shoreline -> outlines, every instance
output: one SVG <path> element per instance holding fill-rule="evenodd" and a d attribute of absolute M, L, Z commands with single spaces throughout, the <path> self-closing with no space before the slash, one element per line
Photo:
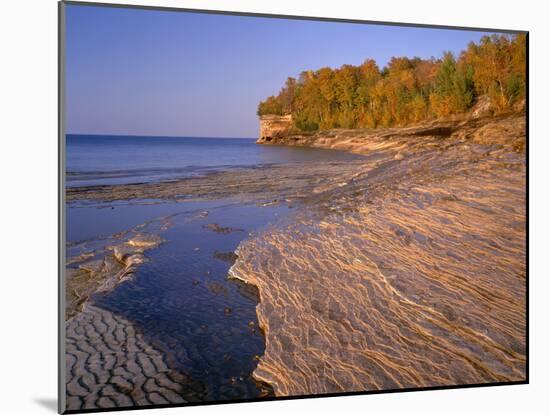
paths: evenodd
<path fill-rule="evenodd" d="M 376 151 L 384 155 L 365 172 L 360 172 L 333 195 L 338 202 L 335 210 L 313 217 L 307 212 L 292 225 L 247 240 L 239 245 L 237 261 L 231 269 L 231 276 L 255 285 L 259 291 L 258 319 L 266 334 L 266 351 L 254 373 L 255 378 L 271 384 L 278 396 L 514 381 L 525 379 L 525 188 L 525 116 L 515 115 L 479 120 L 463 120 L 456 128 L 412 127 L 401 130 L 337 131 L 279 138 L 274 144 L 316 146 L 371 154 Z M 427 365 L 423 362 L 427 356 L 434 362 Z"/>
<path fill-rule="evenodd" d="M 429 121 L 410 126 L 367 129 L 340 129 L 324 130 L 313 132 L 278 133 L 271 137 L 261 137 L 255 142 L 258 144 L 327 149 L 348 152 L 365 156 L 374 151 L 388 150 L 392 149 L 398 151 L 402 149 L 415 150 L 435 145 L 442 139 L 461 142 L 468 141 L 479 144 L 522 145 L 525 140 L 525 122 L 526 116 L 524 112 L 513 112 L 496 116 L 474 117 L 470 115 L 465 115 L 451 119 Z M 504 130 L 506 137 L 498 138 L 491 129 L 498 130 Z M 512 130 L 514 134 L 506 134 Z M 518 149 L 523 152 L 523 146 Z"/>
<path fill-rule="evenodd" d="M 515 257 L 525 249 L 512 242 L 525 240 L 525 212 L 513 210 L 525 206 L 525 117 L 517 114 L 504 117 L 458 121 L 426 126 L 364 131 L 339 130 L 282 139 L 270 144 L 326 148 L 363 154 L 362 160 L 302 166 L 301 170 L 284 165 L 217 173 L 205 177 L 138 185 L 113 185 L 69 190 L 68 201 L 85 200 L 107 203 L 152 198 L 171 201 L 206 200 L 230 197 L 242 202 L 263 206 L 281 204 L 296 208 L 285 222 L 241 241 L 236 251 L 238 256 L 228 275 L 256 286 L 261 296 L 255 312 L 267 346 L 252 377 L 273 387 L 277 396 L 371 390 L 376 389 L 457 384 L 522 379 L 525 375 L 524 326 L 522 322 L 522 273 L 526 263 Z M 436 366 L 438 373 L 432 381 L 424 376 L 428 369 L 418 362 L 427 356 L 442 360 Z M 497 307 L 498 319 L 489 321 L 482 311 L 464 312 L 464 307 Z M 478 217 L 485 218 L 488 224 L 495 223 L 493 218 L 512 217 L 498 229 L 485 227 Z M 497 264 L 498 275 L 506 278 L 504 290 L 494 284 L 491 268 Z M 477 233 L 480 238 L 460 247 L 461 240 L 445 232 L 451 229 L 465 241 Z M 434 350 L 418 338 L 444 339 Z M 475 269 L 461 263 L 473 262 L 484 271 L 476 280 Z M 404 327 L 407 333 L 394 336 L 387 327 Z M 469 297 L 462 303 L 453 298 L 462 290 Z M 519 316 L 510 316 L 502 309 L 510 306 Z M 392 317 L 385 321 L 372 318 L 386 313 Z M 512 298 L 512 288 L 520 293 L 519 303 Z M 513 264 L 514 276 L 502 264 Z M 423 322 L 411 321 L 403 310 Z M 426 265 L 435 259 L 436 271 Z M 502 229 L 509 231 L 508 239 L 503 237 Z M 388 343 L 401 345 L 392 351 Z M 499 260 L 482 259 L 489 254 Z M 446 366 L 445 358 L 456 362 Z M 332 281 L 326 274 L 339 277 Z"/>
<path fill-rule="evenodd" d="M 245 202 L 270 202 L 274 199 L 281 200 L 288 198 L 303 200 L 306 196 L 300 195 L 301 191 L 311 192 L 316 190 L 319 185 L 332 184 L 342 177 L 347 177 L 351 165 L 362 165 L 369 161 L 367 157 L 355 160 L 337 161 L 327 162 L 320 166 L 315 163 L 301 164 L 298 169 L 295 164 L 285 164 L 237 169 L 212 173 L 206 176 L 185 178 L 169 181 L 133 184 L 102 185 L 67 188 L 67 201 L 69 205 L 79 201 L 108 203 L 141 199 L 175 201 L 182 202 L 237 198 Z"/>
<path fill-rule="evenodd" d="M 87 357 L 79 352 L 76 355 L 78 366 L 82 359 L 99 361 L 94 367 L 75 371 L 68 367 L 68 379 L 76 379 L 70 392 L 70 409 L 114 406 L 113 402 L 129 402 L 129 399 L 147 405 L 147 401 L 177 403 L 170 391 L 154 390 L 155 382 L 146 378 L 147 389 L 138 379 L 134 389 L 129 387 L 115 393 L 108 387 L 113 382 L 105 381 L 105 376 L 115 377 L 115 372 L 123 372 L 129 362 L 135 372 L 133 349 L 119 342 L 119 336 L 113 341 L 110 328 L 106 332 L 103 316 L 96 325 L 97 313 L 107 314 L 127 329 L 131 329 L 141 336 L 142 349 L 152 350 L 153 358 L 159 352 L 168 368 L 186 382 L 181 385 L 181 402 L 229 398 L 237 393 L 248 391 L 242 396 L 273 396 L 270 387 L 249 377 L 256 365 L 256 357 L 263 353 L 265 343 L 262 332 L 257 327 L 255 309 L 258 299 L 249 287 L 226 280 L 226 272 L 235 258 L 233 252 L 237 245 L 230 241 L 248 236 L 254 224 L 283 209 L 240 205 L 237 203 L 208 203 L 192 207 L 182 205 L 179 212 L 138 225 L 127 231 L 97 241 L 84 242 L 85 254 L 94 249 L 95 258 L 88 255 L 77 255 L 68 265 L 77 269 L 82 264 L 91 278 L 82 278 L 72 283 L 73 286 L 83 279 L 89 282 L 90 294 L 84 303 L 72 308 L 71 318 L 66 323 L 67 332 L 79 331 L 78 347 L 91 355 Z M 90 399 L 78 399 L 85 393 L 74 384 L 82 381 L 89 385 Z M 250 212 L 243 215 L 247 230 L 229 212 Z M 209 372 L 220 370 L 218 383 L 208 384 Z M 105 361 L 104 355 L 110 352 L 117 352 L 117 362 Z M 104 270 L 106 261 L 116 261 L 122 271 L 109 267 Z M 177 326 L 167 331 L 151 329 L 151 324 L 164 328 L 168 324 Z M 200 339 L 212 335 L 212 341 L 198 348 Z M 211 367 L 212 363 L 199 363 L 205 358 L 208 362 L 223 362 L 221 368 Z M 98 394 L 109 391 L 109 398 L 98 401 Z M 196 234 L 192 241 L 185 242 L 187 232 Z M 176 319 L 164 317 L 172 314 L 180 316 Z M 207 267 L 197 268 L 195 264 L 207 264 Z M 181 296 L 193 293 L 187 301 Z M 100 288 L 108 286 L 107 290 L 96 290 L 98 284 Z M 139 261 L 135 262 L 131 259 L 137 254 Z M 176 294 L 161 293 L 167 289 Z M 261 210 L 256 219 L 253 212 Z M 204 241 L 195 232 L 204 235 Z M 73 358 L 67 357 L 69 366 Z"/>

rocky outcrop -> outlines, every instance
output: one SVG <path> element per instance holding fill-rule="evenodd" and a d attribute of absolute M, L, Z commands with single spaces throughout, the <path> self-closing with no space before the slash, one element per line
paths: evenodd
<path fill-rule="evenodd" d="M 348 150 L 366 155 L 365 162 L 337 186 L 312 195 L 307 209 L 298 210 L 286 225 L 268 230 L 240 244 L 230 276 L 255 285 L 259 289 L 258 321 L 266 336 L 266 349 L 253 376 L 273 386 L 276 396 L 282 396 L 517 381 L 526 380 L 526 204 L 525 115 L 517 115 L 434 123 L 401 129 L 361 130 L 335 130 L 307 135 L 288 135 L 271 143 Z"/>
<path fill-rule="evenodd" d="M 525 142 L 525 116 L 522 112 L 492 117 L 483 116 L 475 117 L 468 115 L 461 119 L 427 122 L 409 127 L 382 128 L 372 129 L 335 129 L 310 133 L 301 133 L 291 132 L 271 137 L 269 140 L 261 138 L 257 140 L 258 144 L 272 144 L 292 146 L 322 148 L 352 152 L 366 155 L 379 150 L 411 151 L 426 148 L 435 145 L 449 145 L 458 141 L 463 142 L 471 141 L 489 145 L 493 144 L 504 145 L 510 147 L 521 147 Z"/>
<path fill-rule="evenodd" d="M 473 118 L 477 118 L 488 117 L 499 111 L 495 107 L 490 97 L 486 95 L 483 95 L 478 98 L 470 112 L 470 116 Z M 525 111 L 525 107 L 526 103 L 525 99 L 520 99 L 513 105 L 512 110 L 518 113 L 522 113 Z"/>
<path fill-rule="evenodd" d="M 480 118 L 486 116 L 492 115 L 493 107 L 490 98 L 485 95 L 479 98 L 472 109 L 471 114 L 473 118 Z"/>
<path fill-rule="evenodd" d="M 120 283 L 132 279 L 138 266 L 146 261 L 145 251 L 159 246 L 163 241 L 158 235 L 138 233 L 134 235 L 126 241 L 113 246 L 107 247 L 107 255 L 89 259 L 89 255 L 85 254 L 75 258 L 71 258 L 71 267 L 67 267 L 66 294 L 66 318 L 68 319 L 79 313 L 92 294 L 100 292 L 110 292 Z"/>
<path fill-rule="evenodd" d="M 260 117 L 260 134 L 259 141 L 269 142 L 274 139 L 279 138 L 286 136 L 289 132 L 292 126 L 292 115 L 284 115 L 280 116 L 276 115 L 265 115 Z"/>

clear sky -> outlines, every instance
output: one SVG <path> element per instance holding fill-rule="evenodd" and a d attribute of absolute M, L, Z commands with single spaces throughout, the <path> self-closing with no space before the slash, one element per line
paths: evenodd
<path fill-rule="evenodd" d="M 257 107 L 259 101 L 278 92 L 288 76 L 297 77 L 301 71 L 325 66 L 338 67 L 344 64 L 360 64 L 367 58 L 374 58 L 381 68 L 394 56 L 440 57 L 447 50 L 458 53 L 471 41 L 478 41 L 483 32 L 292 20 L 148 10 L 67 5 L 66 19 L 67 133 L 215 137 L 256 137 L 258 132 Z"/>

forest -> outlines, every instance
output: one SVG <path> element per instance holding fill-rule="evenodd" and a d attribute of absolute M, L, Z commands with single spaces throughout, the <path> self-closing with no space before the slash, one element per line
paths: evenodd
<path fill-rule="evenodd" d="M 441 118 L 466 112 L 471 109 L 479 97 L 486 96 L 490 99 L 492 111 L 498 113 L 512 111 L 526 96 L 526 34 L 485 36 L 477 43 L 472 42 L 457 57 L 447 51 L 441 58 L 422 59 L 415 57 L 393 57 L 384 69 L 380 69 L 374 60 L 368 58 L 359 66 L 345 64 L 336 70 L 328 67 L 302 72 L 297 79 L 289 77 L 278 95 L 269 97 L 258 105 L 258 116 L 270 114 L 281 115 L 292 114 L 293 125 L 301 131 L 310 131 L 337 128 L 371 128 L 409 125 L 430 119 Z"/>

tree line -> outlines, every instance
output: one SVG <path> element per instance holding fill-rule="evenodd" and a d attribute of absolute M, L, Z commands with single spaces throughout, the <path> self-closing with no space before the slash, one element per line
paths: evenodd
<path fill-rule="evenodd" d="M 526 35 L 486 35 L 477 43 L 472 42 L 456 57 L 448 51 L 439 59 L 426 59 L 402 57 L 393 57 L 381 71 L 375 61 L 369 58 L 360 66 L 344 65 L 337 69 L 326 67 L 314 71 L 310 70 L 302 72 L 298 79 L 289 77 L 278 95 L 269 97 L 258 105 L 258 115 L 273 114 L 277 115 L 292 114 L 294 126 L 303 131 L 336 128 L 369 128 L 399 126 L 416 123 L 426 119 L 443 117 L 468 111 L 480 96 L 488 96 L 495 113 L 508 111 L 525 98 L 526 60 Z"/>

